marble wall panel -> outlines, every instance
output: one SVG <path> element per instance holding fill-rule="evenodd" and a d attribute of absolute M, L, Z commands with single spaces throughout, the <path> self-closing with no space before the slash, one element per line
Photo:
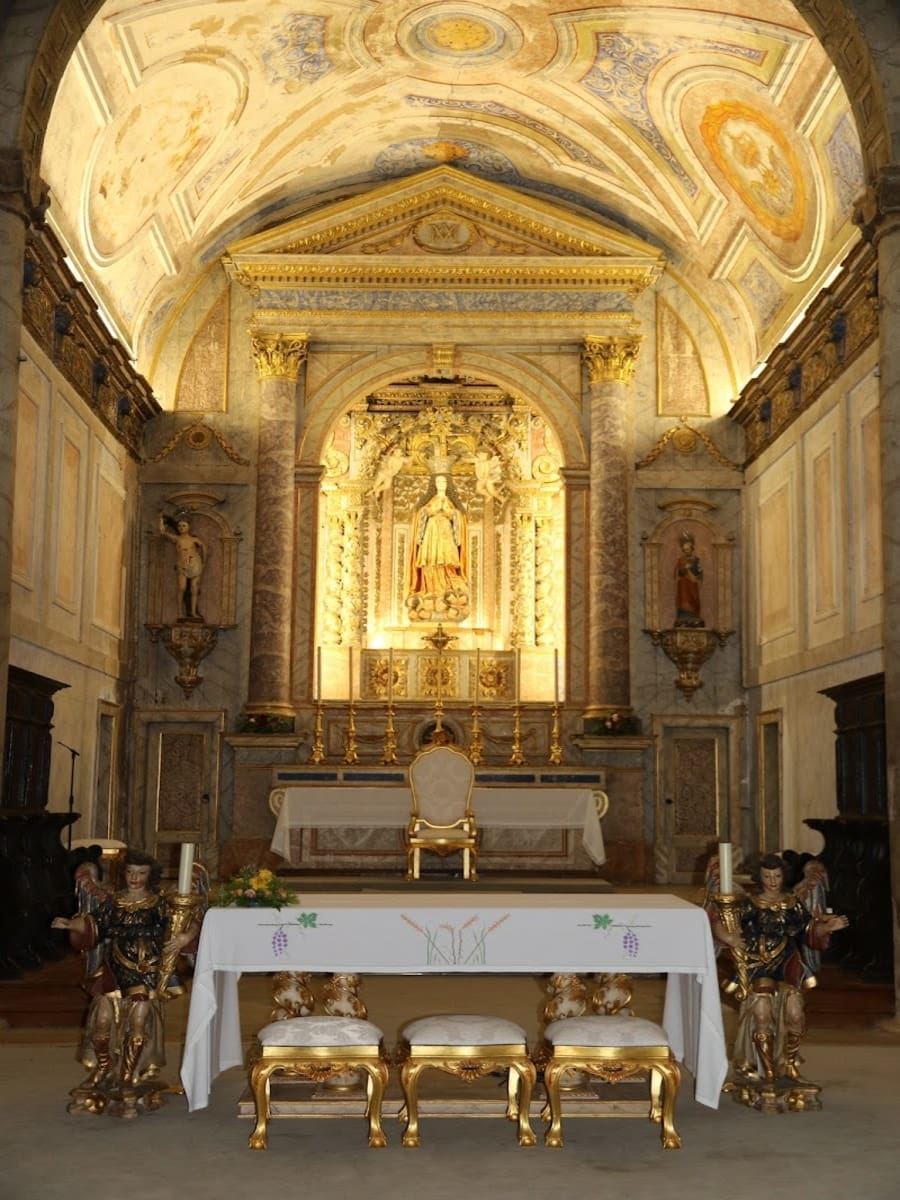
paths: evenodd
<path fill-rule="evenodd" d="M 97 473 L 95 484 L 96 539 L 94 545 L 92 622 L 111 636 L 119 636 L 122 632 L 123 594 L 126 566 L 125 558 L 126 502 L 119 480 L 111 477 L 100 468 Z"/>
<path fill-rule="evenodd" d="M 849 443 L 851 513 L 849 522 L 851 565 L 850 575 L 852 628 L 858 630 L 880 625 L 882 612 L 883 578 L 881 491 L 882 487 L 881 456 L 881 437 L 877 378 L 870 373 L 851 391 L 848 398 L 850 434 Z"/>
<path fill-rule="evenodd" d="M 25 603 L 33 617 L 37 617 L 43 540 L 43 525 L 46 499 L 45 466 L 47 459 L 47 435 L 50 381 L 27 359 L 20 368 L 14 508 L 12 542 L 12 569 L 14 582 L 32 595 L 17 597 L 17 603 Z"/>
<path fill-rule="evenodd" d="M 807 566 L 801 586 L 805 592 L 806 645 L 815 647 L 835 640 L 846 632 L 848 592 L 844 534 L 847 524 L 848 492 L 844 485 L 844 409 L 836 404 L 805 436 L 803 448 L 803 466 L 805 501 L 805 543 Z"/>

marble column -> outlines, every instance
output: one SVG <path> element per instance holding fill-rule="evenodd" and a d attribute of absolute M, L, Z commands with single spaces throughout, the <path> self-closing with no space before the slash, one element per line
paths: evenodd
<path fill-rule="evenodd" d="M 582 350 L 590 387 L 590 484 L 588 701 L 584 717 L 601 717 L 612 712 L 631 712 L 630 679 L 628 501 L 631 473 L 628 457 L 628 413 L 629 391 L 642 338 L 632 333 L 622 336 L 586 336 Z"/>
<path fill-rule="evenodd" d="M 317 566 L 318 562 L 321 483 L 325 468 L 320 464 L 305 464 L 297 467 L 295 473 L 296 488 L 295 575 L 294 615 L 295 629 L 293 680 L 293 698 L 309 702 L 314 696 L 317 645 L 322 643 L 325 623 L 318 624 L 317 611 L 322 599 L 318 591 Z"/>
<path fill-rule="evenodd" d="M 565 567 L 563 575 L 565 586 L 565 679 L 564 692 L 567 704 L 583 705 L 588 695 L 588 675 L 590 632 L 589 604 L 590 588 L 589 538 L 590 520 L 590 477 L 588 467 L 562 467 L 565 503 Z"/>
<path fill-rule="evenodd" d="M 257 484 L 249 679 L 246 712 L 293 716 L 291 669 L 293 578 L 294 572 L 295 449 L 297 430 L 296 395 L 299 373 L 308 353 L 307 335 L 287 335 L 251 329 L 251 345 L 260 384 Z"/>
<path fill-rule="evenodd" d="M 900 1015 L 900 735 L 900 563 L 900 165 L 882 169 L 874 193 L 878 208 L 872 236 L 878 253 L 878 279 L 880 310 L 880 412 L 882 481 L 883 611 L 884 672 L 889 834 L 893 907 L 895 1012 Z"/>
<path fill-rule="evenodd" d="M 21 162 L 18 158 L 0 157 L 0 746 L 5 728 L 7 684 L 10 653 L 13 515 L 18 404 L 18 358 L 20 354 L 25 240 L 30 214 L 22 185 Z"/>

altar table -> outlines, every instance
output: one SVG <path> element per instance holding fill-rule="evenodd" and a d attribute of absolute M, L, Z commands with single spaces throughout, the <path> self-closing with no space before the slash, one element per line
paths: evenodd
<path fill-rule="evenodd" d="M 220 1072 L 243 1063 L 237 984 L 241 974 L 283 971 L 334 972 L 387 975 L 420 974 L 518 974 L 614 972 L 668 974 L 663 1023 L 674 1052 L 694 1075 L 696 1100 L 716 1108 L 728 1066 L 714 953 L 708 918 L 701 908 L 671 895 L 479 893 L 465 884 L 456 892 L 420 894 L 413 886 L 391 893 L 340 894 L 302 893 L 297 904 L 283 909 L 211 908 L 204 917 L 193 979 L 181 1076 L 190 1109 L 206 1107 L 212 1082 Z"/>
<path fill-rule="evenodd" d="M 411 794 L 408 788 L 399 786 L 353 787 L 331 786 L 285 787 L 271 846 L 274 852 L 290 862 L 290 832 L 297 828 L 406 828 L 410 817 Z M 480 828 L 581 828 L 584 850 L 597 866 L 605 863 L 605 851 L 594 792 L 589 788 L 505 787 L 474 787 L 471 804 Z"/>

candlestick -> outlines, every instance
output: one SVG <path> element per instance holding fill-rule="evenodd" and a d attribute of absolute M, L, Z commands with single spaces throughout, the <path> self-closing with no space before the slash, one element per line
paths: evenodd
<path fill-rule="evenodd" d="M 733 895 L 733 868 L 732 845 L 728 843 L 719 843 L 718 847 L 720 892 L 724 895 Z"/>
<path fill-rule="evenodd" d="M 193 843 L 182 843 L 181 848 L 177 890 L 179 895 L 189 895 L 192 890 L 192 873 L 195 847 Z"/>
<path fill-rule="evenodd" d="M 560 715 L 559 704 L 555 703 L 552 710 L 552 722 L 550 748 L 549 762 L 554 765 L 558 765 L 562 763 L 562 746 L 560 738 Z"/>

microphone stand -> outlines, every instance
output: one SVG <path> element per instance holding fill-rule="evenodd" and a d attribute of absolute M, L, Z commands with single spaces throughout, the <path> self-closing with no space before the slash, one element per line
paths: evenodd
<path fill-rule="evenodd" d="M 57 743 L 71 754 L 70 787 L 68 801 L 68 811 L 70 818 L 67 834 L 67 850 L 71 853 L 73 815 L 74 811 L 74 779 L 76 759 L 79 755 L 78 751 L 62 742 Z"/>

